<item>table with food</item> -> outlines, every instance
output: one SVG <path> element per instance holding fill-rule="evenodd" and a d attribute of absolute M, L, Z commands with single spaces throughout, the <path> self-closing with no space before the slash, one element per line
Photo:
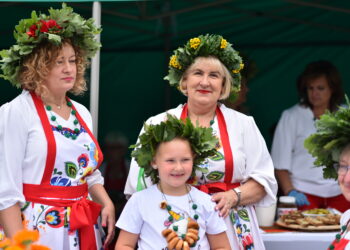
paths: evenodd
<path fill-rule="evenodd" d="M 264 243 L 267 250 L 278 250 L 282 249 L 285 250 L 308 249 L 312 250 L 327 249 L 335 238 L 337 233 L 340 231 L 340 221 L 341 213 L 335 210 L 321 209 L 301 210 L 290 211 L 279 216 L 279 217 L 272 227 L 261 227 Z"/>

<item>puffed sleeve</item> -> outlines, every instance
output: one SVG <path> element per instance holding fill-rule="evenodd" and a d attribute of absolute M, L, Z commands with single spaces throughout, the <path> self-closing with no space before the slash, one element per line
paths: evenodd
<path fill-rule="evenodd" d="M 267 148 L 265 141 L 252 117 L 248 117 L 247 116 L 248 120 L 244 127 L 244 149 L 247 155 L 246 162 L 246 169 L 248 178 L 252 178 L 263 186 L 264 186 L 266 192 L 266 196 L 257 203 L 258 206 L 267 206 L 271 205 L 276 202 L 277 187 L 277 182 L 274 175 L 274 170 L 273 163 Z"/>
<path fill-rule="evenodd" d="M 86 107 L 76 102 L 73 102 L 76 108 L 84 121 L 92 133 L 93 133 L 93 129 L 92 118 L 90 113 Z M 87 176 L 86 180 L 89 188 L 94 185 L 97 184 L 104 184 L 104 179 L 101 173 L 97 168 L 91 175 Z"/>
<path fill-rule="evenodd" d="M 274 164 L 275 168 L 281 170 L 291 170 L 292 164 L 293 149 L 293 145 L 295 145 L 296 134 L 296 130 L 295 121 L 296 117 L 293 116 L 291 112 L 285 111 L 284 110 L 276 128 L 274 136 L 271 150 L 271 154 Z"/>
<path fill-rule="evenodd" d="M 26 105 L 21 106 L 20 100 L 16 99 L 13 102 L 4 104 L 0 109 L 0 185 L 0 210 L 3 210 L 19 202 L 22 206 L 25 201 L 23 193 L 22 168 L 22 164 L 25 156 L 26 148 L 26 144 L 28 133 L 28 124 L 30 121 L 30 115 L 26 112 L 22 110 L 26 108 Z"/>

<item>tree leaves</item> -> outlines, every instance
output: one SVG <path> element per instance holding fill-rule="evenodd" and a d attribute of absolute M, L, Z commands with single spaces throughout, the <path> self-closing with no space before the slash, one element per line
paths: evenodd
<path fill-rule="evenodd" d="M 333 166 L 337 162 L 339 161 L 339 156 L 342 150 L 346 145 L 350 143 L 350 104 L 349 100 L 346 95 L 346 106 L 341 106 L 335 113 L 327 112 L 323 115 L 320 118 L 316 123 L 317 131 L 316 133 L 311 135 L 305 140 L 304 145 L 306 149 L 308 149 L 309 153 L 316 158 L 314 164 L 317 166 L 324 167 L 323 172 L 324 178 L 337 178 L 337 174 Z"/>

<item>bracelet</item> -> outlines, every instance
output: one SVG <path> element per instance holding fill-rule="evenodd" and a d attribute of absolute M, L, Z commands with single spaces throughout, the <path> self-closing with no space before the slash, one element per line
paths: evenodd
<path fill-rule="evenodd" d="M 241 190 L 237 187 L 232 189 L 235 193 L 237 197 L 237 201 L 235 205 L 232 207 L 236 207 L 239 206 L 241 199 Z"/>

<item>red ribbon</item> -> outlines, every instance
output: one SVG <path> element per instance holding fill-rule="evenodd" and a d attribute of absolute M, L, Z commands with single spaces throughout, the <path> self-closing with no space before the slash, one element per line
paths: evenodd
<path fill-rule="evenodd" d="M 213 183 L 209 183 L 196 186 L 195 187 L 201 191 L 210 194 L 220 192 L 228 191 L 229 190 L 240 186 L 240 183 L 230 183 L 217 182 Z"/>
<path fill-rule="evenodd" d="M 58 207 L 71 207 L 70 220 L 70 230 L 79 230 L 80 245 L 80 249 L 85 250 L 97 250 L 95 237 L 94 226 L 100 213 L 101 205 L 92 201 L 86 199 L 87 195 L 87 183 L 79 186 L 72 186 L 68 187 L 45 185 L 23 184 L 23 192 L 27 202 L 28 201 L 48 205 Z M 67 200 L 67 198 L 72 199 L 81 198 L 78 200 Z M 64 200 L 56 198 L 66 198 Z M 49 197 L 54 199 L 46 199 Z"/>
<path fill-rule="evenodd" d="M 349 240 L 344 238 L 343 238 L 339 240 L 334 240 L 332 244 L 334 246 L 333 250 L 344 250 L 347 245 L 349 242 Z M 328 249 L 330 249 L 329 247 Z"/>

